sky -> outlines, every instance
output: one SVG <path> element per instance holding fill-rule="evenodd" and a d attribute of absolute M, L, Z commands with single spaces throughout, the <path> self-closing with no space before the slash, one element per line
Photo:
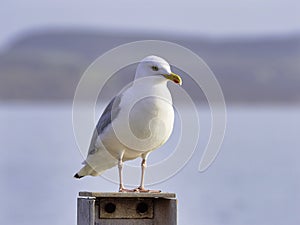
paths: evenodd
<path fill-rule="evenodd" d="M 133 0 L 120 1 L 106 0 L 87 0 L 89 1 L 70 0 L 1 0 L 0 17 L 0 46 L 7 44 L 19 35 L 23 33 L 41 29 L 56 28 L 68 28 L 103 29 L 117 31 L 158 32 L 174 34 L 193 35 L 204 35 L 219 38 L 237 36 L 249 36 L 300 33 L 300 0 L 294 0 L 193 0 L 153 0 L 149 1 Z"/>

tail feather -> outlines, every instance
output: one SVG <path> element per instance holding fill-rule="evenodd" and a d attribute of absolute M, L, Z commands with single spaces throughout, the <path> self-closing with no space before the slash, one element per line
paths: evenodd
<path fill-rule="evenodd" d="M 77 172 L 74 176 L 74 178 L 80 179 L 81 178 L 85 176 L 80 176 Z"/>
<path fill-rule="evenodd" d="M 87 175 L 96 176 L 100 175 L 106 170 L 112 168 L 112 167 L 117 165 L 118 161 L 109 153 L 106 150 L 100 149 L 98 151 L 93 154 L 90 154 L 85 161 L 85 165 L 83 166 L 79 172 L 74 175 L 75 178 L 79 179 Z"/>

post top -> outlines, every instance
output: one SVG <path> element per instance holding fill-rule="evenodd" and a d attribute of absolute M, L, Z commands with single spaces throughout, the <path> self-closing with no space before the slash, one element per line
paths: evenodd
<path fill-rule="evenodd" d="M 79 196 L 86 197 L 106 198 L 160 198 L 171 199 L 176 198 L 176 194 L 174 193 L 147 193 L 129 192 L 122 193 L 120 192 L 95 192 L 81 191 L 83 192 L 79 192 Z"/>

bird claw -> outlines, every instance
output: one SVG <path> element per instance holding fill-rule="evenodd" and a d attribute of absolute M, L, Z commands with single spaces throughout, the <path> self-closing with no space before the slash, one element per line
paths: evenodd
<path fill-rule="evenodd" d="M 133 190 L 134 192 L 143 193 L 161 193 L 161 190 L 152 190 L 146 189 L 142 187 L 139 187 Z"/>
<path fill-rule="evenodd" d="M 127 192 L 132 193 L 161 193 L 161 190 L 151 190 L 143 188 L 137 187 L 139 188 L 132 189 L 120 188 L 119 191 L 121 193 L 129 193 Z"/>
<path fill-rule="evenodd" d="M 134 190 L 123 188 L 119 188 L 119 192 L 123 193 L 132 192 L 136 192 Z"/>

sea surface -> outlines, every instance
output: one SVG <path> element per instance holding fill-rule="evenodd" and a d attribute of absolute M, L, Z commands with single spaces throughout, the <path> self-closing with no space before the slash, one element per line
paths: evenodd
<path fill-rule="evenodd" d="M 223 144 L 220 153 L 212 165 L 203 173 L 198 172 L 199 162 L 209 136 L 210 122 L 209 110 L 205 108 L 199 110 L 199 118 L 201 127 L 199 143 L 190 161 L 170 178 L 162 182 L 149 186 L 153 189 L 160 189 L 165 192 L 176 192 L 178 200 L 178 224 L 184 225 L 300 225 L 300 107 L 274 106 L 258 106 L 232 106 L 228 108 L 227 117 L 227 128 Z M 70 104 L 49 104 L 1 103 L 0 108 L 0 189 L 1 196 L 0 207 L 0 224 L 11 225 L 76 225 L 76 198 L 79 191 L 117 191 L 118 185 L 102 177 L 87 177 L 77 181 L 72 176 L 81 166 L 83 159 L 77 147 L 72 125 L 72 108 Z M 164 149 L 158 150 L 150 155 L 149 164 L 155 164 L 172 154 L 171 144 L 179 135 L 177 119 L 174 133 Z M 140 160 L 135 160 L 128 165 L 138 165 Z"/>

